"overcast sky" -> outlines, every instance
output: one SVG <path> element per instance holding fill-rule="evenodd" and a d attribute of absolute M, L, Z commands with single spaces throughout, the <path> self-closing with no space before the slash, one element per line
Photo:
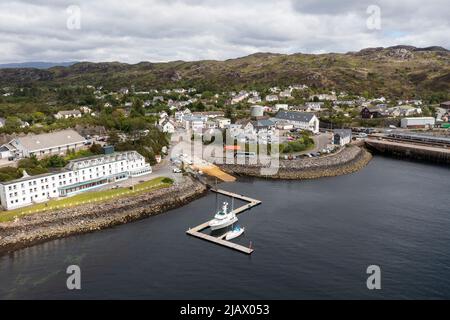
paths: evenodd
<path fill-rule="evenodd" d="M 293 53 L 297 52 L 312 53 L 357 51 L 362 48 L 406 44 L 417 46 L 429 46 L 436 45 L 450 48 L 450 8 L 448 0 L 380 0 L 376 1 L 354 0 L 303 0 L 85 0 L 0 0 L 0 63 L 31 61 L 118 61 L 125 62 L 218 59 L 234 58 L 258 52 Z M 377 6 L 380 10 L 380 19 L 378 20 Z"/>

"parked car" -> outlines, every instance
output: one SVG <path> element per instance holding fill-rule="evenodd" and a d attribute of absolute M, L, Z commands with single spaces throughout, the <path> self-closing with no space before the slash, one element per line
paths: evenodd
<path fill-rule="evenodd" d="M 182 170 L 178 168 L 174 168 L 173 171 L 173 173 L 182 173 Z"/>

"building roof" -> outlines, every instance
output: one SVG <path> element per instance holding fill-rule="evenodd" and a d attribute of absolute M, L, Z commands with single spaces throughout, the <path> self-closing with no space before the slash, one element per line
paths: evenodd
<path fill-rule="evenodd" d="M 81 114 L 81 111 L 79 110 L 66 110 L 62 111 L 59 111 L 58 114 L 63 115 L 73 115 L 77 114 L 75 115 Z"/>
<path fill-rule="evenodd" d="M 276 116 L 275 118 L 278 119 L 290 121 L 306 122 L 308 123 L 315 117 L 315 113 L 297 112 L 283 111 L 279 111 Z"/>
<path fill-rule="evenodd" d="M 107 164 L 113 162 L 125 160 L 135 160 L 143 158 L 137 151 L 125 151 L 123 152 L 117 152 L 110 154 L 94 155 L 96 156 L 87 157 L 74 160 L 71 160 L 67 166 L 68 169 L 72 170 L 76 170 L 83 169 L 98 165 Z"/>
<path fill-rule="evenodd" d="M 336 129 L 332 131 L 335 135 L 339 135 L 341 138 L 349 136 L 352 136 L 352 130 L 350 129 Z"/>
<path fill-rule="evenodd" d="M 255 126 L 256 127 L 257 127 L 261 128 L 274 126 L 275 124 L 274 122 L 268 119 L 263 119 L 256 121 Z"/>
<path fill-rule="evenodd" d="M 31 135 L 15 139 L 19 145 L 31 152 L 40 150 L 53 148 L 66 145 L 78 143 L 83 143 L 87 140 L 84 138 L 74 130 L 70 129 L 55 132 L 43 134 L 35 135 Z M 17 145 L 14 142 L 13 145 Z"/>

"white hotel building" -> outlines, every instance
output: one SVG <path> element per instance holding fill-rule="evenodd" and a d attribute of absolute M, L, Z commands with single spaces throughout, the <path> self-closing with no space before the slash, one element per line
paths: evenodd
<path fill-rule="evenodd" d="M 64 169 L 58 172 L 44 174 L 37 176 L 29 176 L 25 174 L 22 178 L 17 180 L 6 182 L 0 184 L 0 198 L 2 207 L 6 210 L 10 210 L 38 203 L 42 203 L 55 198 L 70 196 L 104 186 L 108 184 L 134 177 L 150 174 L 152 170 L 151 166 L 146 162 L 144 157 L 135 151 L 127 151 L 80 159 L 71 161 Z"/>

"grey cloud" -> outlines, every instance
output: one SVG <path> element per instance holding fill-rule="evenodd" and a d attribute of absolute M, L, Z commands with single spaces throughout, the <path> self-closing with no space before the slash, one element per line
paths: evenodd
<path fill-rule="evenodd" d="M 450 26 L 448 20 L 448 9 L 444 0 L 431 0 L 424 3 L 418 0 L 402 0 L 394 2 L 386 0 L 370 1 L 343 1 L 249 0 L 245 1 L 235 0 L 224 1 L 214 0 L 136 0 L 125 2 L 121 0 L 18 0 L 0 2 L 0 36 L 1 62 L 29 61 L 33 60 L 54 61 L 72 60 L 107 61 L 116 60 L 133 63 L 145 60 L 158 61 L 210 59 L 226 59 L 261 51 L 272 51 L 281 53 L 308 52 L 342 52 L 358 50 L 370 46 L 385 46 L 403 43 L 420 46 L 437 45 L 449 47 Z M 368 30 L 366 26 L 367 15 L 366 9 L 369 4 L 379 5 L 382 13 L 382 31 Z M 65 8 L 75 3 L 81 7 L 81 30 L 70 30 L 66 28 L 67 13 Z"/>

